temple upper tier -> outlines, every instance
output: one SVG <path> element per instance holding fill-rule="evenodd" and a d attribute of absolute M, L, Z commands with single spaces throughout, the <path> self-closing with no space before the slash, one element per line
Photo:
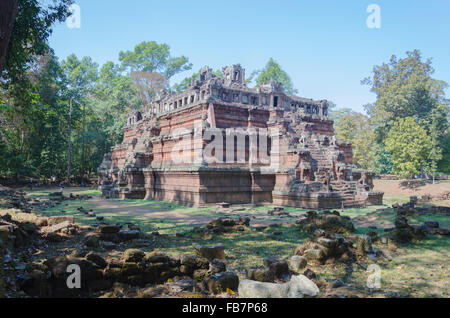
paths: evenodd
<path fill-rule="evenodd" d="M 176 92 L 164 90 L 157 94 L 149 110 L 143 114 L 137 111 L 130 113 L 127 124 L 131 125 L 142 119 L 145 116 L 157 116 L 173 112 L 183 108 L 195 106 L 204 103 L 218 103 L 253 108 L 268 109 L 272 107 L 307 115 L 314 115 L 322 117 L 328 117 L 328 102 L 324 100 L 317 101 L 284 93 L 281 83 L 276 82 L 272 82 L 251 88 L 247 87 L 245 76 L 245 69 L 239 64 L 222 68 L 223 77 L 219 77 L 214 74 L 211 68 L 204 66 L 196 79 L 192 79 L 187 89 L 181 92 Z"/>

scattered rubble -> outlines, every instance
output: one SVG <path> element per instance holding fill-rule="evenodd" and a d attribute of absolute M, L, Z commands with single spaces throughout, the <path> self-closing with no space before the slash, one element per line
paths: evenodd
<path fill-rule="evenodd" d="M 192 230 L 193 233 L 202 235 L 209 234 L 219 234 L 228 233 L 249 231 L 250 221 L 250 217 L 240 217 L 239 219 L 227 218 L 221 218 L 215 219 L 211 221 L 207 224 L 203 226 L 197 227 Z"/>
<path fill-rule="evenodd" d="M 219 294 L 227 291 L 228 290 L 237 291 L 239 284 L 239 279 L 238 275 L 232 272 L 223 272 L 219 273 L 206 277 L 203 281 L 203 288 L 213 294 Z"/>
<path fill-rule="evenodd" d="M 345 239 L 341 235 L 326 232 L 322 230 L 316 230 L 310 239 L 309 239 L 295 250 L 295 255 L 304 257 L 308 262 L 322 264 L 340 261 L 344 262 L 355 260 L 355 250 L 352 242 Z"/>
<path fill-rule="evenodd" d="M 291 217 L 291 215 L 287 212 L 286 212 L 284 208 L 280 207 L 276 207 L 272 210 L 269 210 L 268 213 L 268 215 L 282 217 Z"/>
<path fill-rule="evenodd" d="M 310 211 L 305 214 L 307 215 L 296 221 L 296 224 L 300 225 L 300 230 L 309 233 L 313 233 L 317 230 L 320 229 L 331 233 L 342 234 L 350 233 L 355 231 L 355 228 L 350 218 L 346 216 L 341 216 L 338 211 L 329 212 L 331 211 L 315 212 L 317 211 Z"/>
<path fill-rule="evenodd" d="M 263 262 L 264 266 L 258 267 L 252 267 L 246 271 L 246 277 L 251 280 L 262 282 L 274 282 L 275 280 L 284 281 L 288 280 L 291 276 L 294 273 L 290 271 L 287 261 L 279 259 L 278 257 L 266 257 Z"/>
<path fill-rule="evenodd" d="M 396 211 L 395 228 L 391 231 L 389 231 L 389 237 L 396 242 L 402 244 L 408 243 L 414 240 L 419 240 L 425 238 L 425 232 L 423 228 L 419 227 L 414 227 L 408 224 L 407 216 L 411 214 L 411 209 L 413 209 L 410 204 L 399 206 L 398 204 L 394 204 L 393 207 Z"/>
<path fill-rule="evenodd" d="M 194 248 L 197 254 L 207 259 L 225 259 L 225 253 L 224 251 L 225 247 L 223 244 L 219 244 L 211 247 L 204 246 L 197 244 L 193 244 Z"/>

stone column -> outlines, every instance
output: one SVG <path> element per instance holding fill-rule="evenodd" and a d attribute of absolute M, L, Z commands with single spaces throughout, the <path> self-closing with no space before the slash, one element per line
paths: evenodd
<path fill-rule="evenodd" d="M 144 200 L 150 200 L 154 199 L 153 195 L 154 189 L 154 178 L 152 169 L 145 169 L 143 172 L 145 180 L 145 186 L 146 194 Z"/>

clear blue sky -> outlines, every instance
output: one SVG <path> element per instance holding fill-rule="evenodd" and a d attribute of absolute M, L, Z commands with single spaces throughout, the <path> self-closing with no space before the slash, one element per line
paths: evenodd
<path fill-rule="evenodd" d="M 363 105 L 373 101 L 375 97 L 360 81 L 371 73 L 372 67 L 388 60 L 392 54 L 403 57 L 407 50 L 420 49 L 424 57 L 433 57 L 436 78 L 450 82 L 450 0 L 425 0 L 347 0 L 343 1 L 329 0 L 306 1 L 302 0 L 229 0 L 225 1 L 211 0 L 158 0 L 75 0 L 81 9 L 81 29 L 69 29 L 66 24 L 56 25 L 50 42 L 58 57 L 63 58 L 74 52 L 78 57 L 91 56 L 99 65 L 109 60 L 117 62 L 119 52 L 133 49 L 135 45 L 143 41 L 163 42 L 170 45 L 173 56 L 186 55 L 193 64 L 193 72 L 206 64 L 215 69 L 240 62 L 250 75 L 253 70 L 262 68 L 272 56 L 291 76 L 300 96 L 317 99 L 330 99 L 340 107 L 348 107 L 363 112 Z M 381 9 L 381 29 L 369 29 L 365 23 L 369 14 L 365 9 L 371 4 L 378 4 Z M 184 72 L 173 79 L 178 81 L 192 72 Z"/>

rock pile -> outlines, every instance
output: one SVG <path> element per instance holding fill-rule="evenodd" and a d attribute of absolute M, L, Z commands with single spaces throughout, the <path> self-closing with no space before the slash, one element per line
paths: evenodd
<path fill-rule="evenodd" d="M 23 222 L 15 220 L 8 214 L 4 215 L 5 216 L 0 216 L 0 242 L 2 242 L 1 248 L 15 248 L 24 247 L 25 244 L 31 243 L 35 240 L 40 237 L 40 231 L 38 226 L 33 223 L 29 222 Z"/>
<path fill-rule="evenodd" d="M 55 207 L 65 201 L 70 200 L 87 200 L 92 198 L 92 196 L 86 195 L 74 195 L 71 193 L 68 197 L 64 196 L 61 192 L 55 192 L 48 195 L 48 200 L 41 200 L 29 198 L 25 196 L 25 193 L 20 192 L 6 188 L 2 188 L 0 191 L 0 207 L 8 209 L 17 209 L 25 213 L 31 213 L 38 209 L 46 209 L 50 208 Z"/>
<path fill-rule="evenodd" d="M 7 209 L 9 208 L 16 209 L 20 210 L 25 213 L 32 213 L 34 208 L 30 198 L 26 198 L 24 193 L 5 188 L 5 189 L 0 190 L 0 206 Z"/>
<path fill-rule="evenodd" d="M 264 266 L 258 267 L 253 267 L 247 270 L 246 276 L 250 280 L 262 282 L 274 282 L 275 280 L 286 281 L 293 274 L 290 270 L 287 261 L 278 259 L 277 257 L 266 257 L 264 260 Z"/>
<path fill-rule="evenodd" d="M 203 288 L 213 294 L 218 294 L 223 293 L 229 290 L 237 291 L 239 284 L 239 277 L 235 273 L 231 272 L 220 272 L 222 273 L 217 273 L 207 277 L 203 280 L 202 284 Z"/>
<path fill-rule="evenodd" d="M 98 224 L 94 224 L 95 230 L 93 231 L 89 231 L 84 234 L 84 244 L 89 247 L 98 247 L 101 245 L 107 249 L 111 249 L 115 248 L 115 245 L 121 243 L 145 238 L 146 236 L 138 227 L 132 224 L 128 224 L 125 230 L 121 224 L 109 224 L 105 222 L 102 222 Z"/>
<path fill-rule="evenodd" d="M 323 230 L 327 232 L 340 234 L 344 234 L 354 232 L 355 228 L 350 218 L 351 217 L 342 216 L 336 211 L 331 212 L 329 211 L 325 211 L 318 213 L 315 211 L 308 211 L 306 216 L 296 221 L 296 224 L 300 225 L 300 230 L 309 233 L 314 233 L 317 229 Z"/>
<path fill-rule="evenodd" d="M 316 230 L 310 239 L 309 239 L 295 250 L 295 255 L 303 257 L 309 262 L 319 264 L 332 263 L 338 261 L 346 262 L 347 261 L 351 261 L 355 259 L 355 252 L 352 242 L 345 239 L 341 236 L 337 234 L 328 233 L 322 230 Z"/>
<path fill-rule="evenodd" d="M 197 254 L 207 259 L 225 259 L 225 253 L 224 251 L 225 247 L 223 244 L 219 244 L 211 247 L 199 245 L 200 244 L 193 244 L 194 248 Z"/>
<path fill-rule="evenodd" d="M 426 233 L 434 235 L 449 235 L 450 233 L 449 229 L 440 227 L 440 226 L 439 222 L 435 221 L 425 221 L 421 228 L 426 232 Z"/>
<path fill-rule="evenodd" d="M 203 226 L 194 228 L 193 232 L 197 234 L 219 234 L 237 232 L 241 232 L 249 230 L 250 221 L 250 217 L 239 217 L 239 219 L 227 218 L 221 218 L 215 219 L 211 221 L 207 224 Z"/>
<path fill-rule="evenodd" d="M 410 212 L 411 211 L 403 206 L 397 206 L 393 205 L 394 209 L 396 210 L 396 214 L 395 227 L 389 234 L 389 238 L 393 240 L 398 243 L 404 244 L 416 240 L 423 239 L 425 236 L 425 230 L 421 227 L 414 227 L 408 224 L 408 220 L 407 217 Z"/>
<path fill-rule="evenodd" d="M 171 257 L 160 251 L 145 253 L 138 249 L 127 249 L 120 259 L 106 259 L 95 253 L 91 252 L 81 257 L 80 255 L 62 256 L 46 260 L 42 263 L 33 264 L 32 269 L 26 276 L 21 284 L 23 289 L 29 296 L 48 297 L 78 297 L 101 291 L 106 291 L 110 289 L 117 283 L 143 288 L 172 281 L 190 281 L 189 285 L 196 284 L 193 280 L 199 272 L 204 273 L 204 279 L 197 289 L 214 294 L 224 292 L 228 289 L 237 290 L 239 283 L 239 278 L 235 273 L 227 272 L 224 264 L 217 260 L 208 260 L 196 255 L 182 255 L 175 257 Z M 70 273 L 67 272 L 69 265 L 77 265 L 81 270 L 81 289 L 68 289 L 67 280 Z M 170 288 L 184 288 L 176 284 Z M 143 293 L 149 296 L 149 291 Z"/>
<path fill-rule="evenodd" d="M 282 217 L 290 217 L 292 216 L 281 207 L 276 207 L 272 210 L 270 210 L 268 211 L 268 215 Z"/>

